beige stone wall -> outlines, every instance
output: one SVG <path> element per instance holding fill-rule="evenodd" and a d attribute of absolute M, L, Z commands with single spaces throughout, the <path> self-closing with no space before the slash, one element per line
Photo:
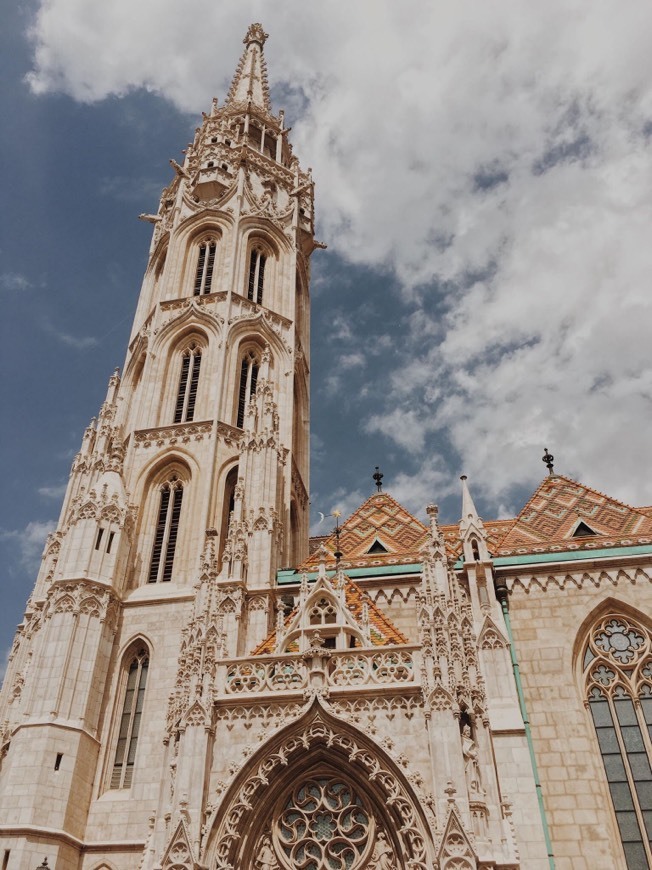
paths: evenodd
<path fill-rule="evenodd" d="M 580 870 L 591 868 L 626 868 L 598 745 L 589 711 L 585 708 L 581 674 L 576 658 L 581 655 L 593 614 L 608 605 L 617 613 L 623 606 L 625 614 L 633 607 L 643 619 L 652 612 L 652 586 L 650 582 L 650 565 L 643 565 L 644 572 L 625 566 L 623 571 L 611 566 L 608 573 L 593 567 L 585 573 L 574 570 L 572 578 L 565 572 L 515 573 L 507 580 L 511 589 L 510 610 L 516 651 L 518 656 L 557 869 Z"/>

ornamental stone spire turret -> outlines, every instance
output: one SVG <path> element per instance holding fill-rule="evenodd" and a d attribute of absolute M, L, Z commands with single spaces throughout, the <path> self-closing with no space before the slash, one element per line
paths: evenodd
<path fill-rule="evenodd" d="M 468 485 L 466 475 L 461 475 L 462 487 L 462 515 L 459 526 L 460 538 L 463 544 L 465 561 L 485 561 L 490 559 L 486 543 L 486 533 L 481 519 L 474 504 Z"/>
<path fill-rule="evenodd" d="M 227 107 L 239 103 L 248 103 L 257 108 L 271 114 L 271 104 L 267 76 L 267 70 L 263 50 L 268 34 L 264 32 L 261 24 L 255 23 L 250 26 L 244 39 L 245 49 L 241 57 L 232 82 L 226 101 Z"/>

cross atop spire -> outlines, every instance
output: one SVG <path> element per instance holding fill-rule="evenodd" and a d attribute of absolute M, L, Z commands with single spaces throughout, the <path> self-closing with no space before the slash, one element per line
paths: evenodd
<path fill-rule="evenodd" d="M 271 105 L 267 75 L 267 69 L 263 51 L 263 47 L 268 35 L 264 31 L 260 23 L 255 23 L 250 25 L 244 40 L 245 48 L 239 62 L 227 97 L 226 104 L 241 103 L 249 103 L 271 114 Z"/>

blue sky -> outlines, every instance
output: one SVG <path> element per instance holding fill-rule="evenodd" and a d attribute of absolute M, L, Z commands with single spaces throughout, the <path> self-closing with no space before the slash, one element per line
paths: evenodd
<path fill-rule="evenodd" d="M 0 506 L 3 606 L 0 616 L 0 656 L 8 647 L 33 582 L 44 535 L 56 521 L 68 471 L 85 426 L 100 406 L 111 370 L 121 364 L 147 256 L 151 227 L 135 217 L 155 210 L 161 188 L 170 180 L 169 158 L 179 156 L 212 96 L 224 98 L 248 23 L 260 19 L 270 35 L 266 50 L 276 110 L 285 106 L 296 152 L 317 178 L 318 235 L 330 248 L 313 256 L 312 321 L 312 502 L 314 511 L 352 510 L 373 490 L 373 467 L 381 464 L 387 489 L 420 516 L 429 500 L 440 503 L 445 522 L 459 519 L 459 473 L 466 472 L 484 518 L 515 513 L 546 471 L 539 460 L 546 445 L 555 453 L 559 470 L 633 504 L 652 503 L 647 432 L 652 404 L 650 261 L 652 154 L 652 61 L 648 45 L 652 7 L 642 0 L 624 4 L 550 2 L 540 9 L 513 2 L 373 2 L 271 3 L 144 0 L 136 7 L 126 0 L 52 0 L 7 9 L 1 39 L 4 180 L 0 264 L 4 498 Z"/>

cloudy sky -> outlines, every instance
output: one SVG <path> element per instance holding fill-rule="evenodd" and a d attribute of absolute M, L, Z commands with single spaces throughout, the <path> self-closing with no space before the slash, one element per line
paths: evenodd
<path fill-rule="evenodd" d="M 0 265 L 4 496 L 0 516 L 3 604 L 0 616 L 0 651 L 6 650 L 34 579 L 44 535 L 55 523 L 70 464 L 84 427 L 100 406 L 111 370 L 122 362 L 152 230 L 135 216 L 156 209 L 160 190 L 213 95 L 224 98 L 248 23 L 260 20 L 270 35 L 266 50 L 275 109 L 285 108 L 296 152 L 316 177 L 320 237 L 329 247 L 313 257 L 312 505 L 315 512 L 339 506 L 346 514 L 371 492 L 373 465 L 381 464 L 387 489 L 419 515 L 428 501 L 439 501 L 446 521 L 459 519 L 458 476 L 465 471 L 485 519 L 517 512 L 545 471 L 540 458 L 545 445 L 556 454 L 556 469 L 635 505 L 652 503 L 647 429 L 652 403 L 650 260 L 652 248 L 652 7 L 649 0 L 525 3 L 514 0 L 405 0 L 248 2 L 241 0 L 111 0 L 28 0 L 5 10 L 1 48 L 3 189 Z"/>

